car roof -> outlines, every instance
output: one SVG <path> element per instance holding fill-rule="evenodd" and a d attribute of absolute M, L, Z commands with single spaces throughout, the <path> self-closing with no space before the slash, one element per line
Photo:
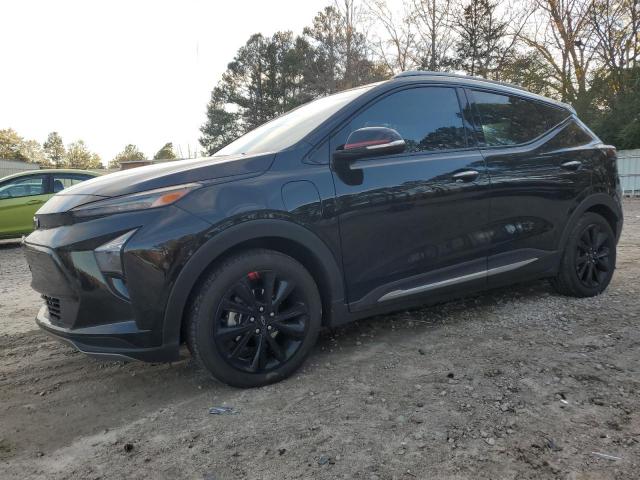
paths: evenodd
<path fill-rule="evenodd" d="M 421 71 L 406 71 L 399 74 L 395 75 L 391 82 L 398 81 L 412 82 L 411 81 L 421 82 L 428 81 L 450 83 L 465 86 L 482 88 L 486 88 L 525 97 L 544 102 L 550 103 L 575 113 L 574 109 L 571 105 L 540 95 L 530 92 L 520 86 L 504 82 L 489 80 L 479 77 L 463 75 L 445 72 Z"/>
<path fill-rule="evenodd" d="M 94 176 L 98 176 L 101 174 L 99 173 L 87 170 L 73 169 L 35 169 L 16 173 L 0 178 L 0 182 L 1 182 L 15 178 L 32 175 L 52 173 L 65 173 L 80 174 Z"/>

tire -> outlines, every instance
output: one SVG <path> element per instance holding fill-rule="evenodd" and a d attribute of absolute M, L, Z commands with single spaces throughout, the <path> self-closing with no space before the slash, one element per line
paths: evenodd
<path fill-rule="evenodd" d="M 300 367 L 316 342 L 321 325 L 321 301 L 317 286 L 309 273 L 299 262 L 284 254 L 268 250 L 249 250 L 226 259 L 212 270 L 202 282 L 191 305 L 187 321 L 187 345 L 195 359 L 216 378 L 229 385 L 242 388 L 263 386 L 285 379 Z"/>
<path fill-rule="evenodd" d="M 608 222 L 601 216 L 595 213 L 589 212 L 583 215 L 571 231 L 567 240 L 557 276 L 551 282 L 557 292 L 564 295 L 578 297 L 588 297 L 597 295 L 604 291 L 609 284 L 614 273 L 616 262 L 616 244 L 615 235 Z"/>

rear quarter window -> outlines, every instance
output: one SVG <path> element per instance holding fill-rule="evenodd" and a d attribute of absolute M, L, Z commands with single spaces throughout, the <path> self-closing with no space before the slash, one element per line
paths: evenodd
<path fill-rule="evenodd" d="M 571 121 L 556 135 L 544 145 L 544 151 L 550 151 L 568 148 L 574 148 L 589 144 L 594 141 L 593 137 L 574 121 Z"/>
<path fill-rule="evenodd" d="M 570 113 L 564 109 L 536 101 L 514 96 L 474 90 L 472 95 L 476 109 L 479 115 L 481 130 L 480 144 L 486 146 L 505 146 L 522 144 L 531 141 L 545 133 L 568 117 Z"/>

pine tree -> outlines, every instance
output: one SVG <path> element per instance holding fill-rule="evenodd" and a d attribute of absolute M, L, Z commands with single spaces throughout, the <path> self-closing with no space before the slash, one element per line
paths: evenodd
<path fill-rule="evenodd" d="M 199 140 L 204 149 L 204 153 L 208 155 L 212 155 L 225 146 L 237 138 L 241 133 L 239 122 L 239 114 L 236 112 L 231 112 L 225 109 L 225 99 L 228 97 L 221 87 L 215 87 L 212 93 L 211 99 L 207 107 L 207 121 L 200 129 L 202 136 Z"/>
<path fill-rule="evenodd" d="M 471 0 L 455 18 L 454 23 L 460 37 L 456 45 L 456 66 L 465 71 L 470 75 L 491 78 L 493 72 L 505 54 L 504 39 L 508 25 L 499 18 L 496 10 L 498 5 L 487 0 Z"/>

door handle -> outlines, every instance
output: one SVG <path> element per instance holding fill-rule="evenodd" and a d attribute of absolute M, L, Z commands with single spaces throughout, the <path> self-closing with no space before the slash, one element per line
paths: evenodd
<path fill-rule="evenodd" d="M 582 164 L 582 162 L 575 160 L 577 161 L 571 161 L 565 162 L 560 165 L 561 168 L 568 170 L 577 170 Z"/>
<path fill-rule="evenodd" d="M 42 200 L 38 200 L 34 199 L 27 202 L 27 205 L 34 205 L 43 203 L 43 201 Z"/>
<path fill-rule="evenodd" d="M 464 170 L 453 175 L 453 179 L 457 182 L 469 182 L 474 180 L 479 176 L 479 172 L 475 170 Z"/>

